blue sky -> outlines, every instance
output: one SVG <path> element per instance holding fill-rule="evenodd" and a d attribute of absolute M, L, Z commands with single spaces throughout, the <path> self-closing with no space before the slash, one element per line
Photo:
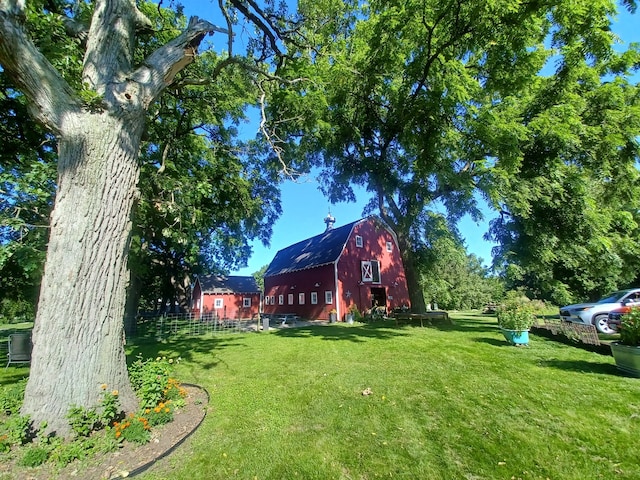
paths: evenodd
<path fill-rule="evenodd" d="M 270 246 L 266 247 L 259 242 L 253 243 L 253 254 L 249 261 L 248 266 L 233 273 L 239 275 L 250 275 L 272 260 L 277 251 L 292 244 L 323 232 L 325 227 L 324 220 L 329 211 L 336 219 L 336 227 L 361 218 L 364 206 L 369 201 L 365 191 L 361 190 L 356 203 L 343 203 L 331 205 L 318 189 L 319 185 L 314 177 L 310 176 L 296 182 L 287 181 L 282 186 L 282 214 L 273 227 L 273 234 Z M 466 243 L 467 251 L 483 259 L 486 265 L 491 265 L 491 250 L 494 245 L 482 238 L 494 213 L 484 207 L 485 219 L 478 224 L 465 215 L 458 225 Z M 613 29 L 623 40 L 622 48 L 632 42 L 640 42 L 640 13 L 632 16 L 622 9 Z M 219 18 L 216 3 L 194 0 L 182 0 L 187 15 L 196 15 L 222 27 L 225 23 Z M 226 40 L 224 35 L 216 34 L 209 40 L 217 50 Z M 253 136 L 257 131 L 257 123 L 254 132 L 250 124 L 246 127 L 248 135 Z"/>

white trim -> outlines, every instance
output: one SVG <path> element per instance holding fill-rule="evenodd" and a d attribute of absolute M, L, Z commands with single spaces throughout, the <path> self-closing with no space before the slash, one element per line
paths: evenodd
<path fill-rule="evenodd" d="M 338 293 L 339 289 L 338 282 L 338 274 L 337 261 L 334 265 L 334 285 L 335 289 L 334 296 L 335 307 L 337 316 L 337 319 L 340 319 L 341 317 L 339 297 Z M 343 254 L 341 253 L 340 257 Z M 343 250 L 344 252 L 344 248 L 343 246 Z"/>

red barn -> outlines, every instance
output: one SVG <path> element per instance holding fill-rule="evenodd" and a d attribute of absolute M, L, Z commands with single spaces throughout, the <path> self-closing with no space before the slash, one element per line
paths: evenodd
<path fill-rule="evenodd" d="M 253 276 L 230 276 L 208 275 L 197 277 L 192 292 L 192 311 L 198 315 L 213 314 L 218 318 L 251 319 L 259 313 L 261 292 Z"/>
<path fill-rule="evenodd" d="M 371 216 L 334 229 L 335 219 L 329 215 L 325 220 L 327 228 L 324 233 L 302 241 L 279 251 L 264 274 L 264 313 L 272 315 L 293 314 L 310 319 L 328 319 L 330 312 L 335 311 L 338 319 L 344 319 L 349 308 L 354 306 L 361 312 L 369 311 L 373 307 L 381 307 L 389 311 L 395 308 L 410 306 L 405 274 L 396 236 L 392 230 L 377 216 Z"/>

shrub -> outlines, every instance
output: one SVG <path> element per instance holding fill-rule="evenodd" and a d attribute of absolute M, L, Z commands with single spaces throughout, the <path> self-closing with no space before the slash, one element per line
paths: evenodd
<path fill-rule="evenodd" d="M 79 437 L 87 437 L 92 433 L 110 425 L 117 418 L 122 415 L 118 395 L 118 390 L 107 392 L 107 387 L 104 383 L 102 386 L 102 393 L 101 408 L 94 407 L 88 408 L 77 406 L 72 406 L 67 415 L 68 420 L 73 432 Z"/>
<path fill-rule="evenodd" d="M 151 426 L 163 425 L 172 421 L 174 413 L 175 408 L 171 401 L 162 402 L 152 408 L 147 408 L 144 412 L 144 416 L 148 421 Z"/>
<path fill-rule="evenodd" d="M 167 399 L 166 394 L 176 386 L 171 383 L 171 371 L 175 360 L 164 357 L 158 357 L 154 360 L 150 359 L 144 360 L 140 356 L 129 368 L 129 374 L 132 386 L 140 400 L 142 408 L 153 408 L 161 402 Z"/>
<path fill-rule="evenodd" d="M 120 441 L 126 440 L 134 443 L 143 444 L 149 442 L 150 438 L 150 427 L 148 420 L 144 417 L 131 414 L 121 422 L 116 422 L 114 425 L 114 435 L 117 440 Z"/>
<path fill-rule="evenodd" d="M 513 291 L 508 293 L 504 301 L 496 310 L 496 314 L 499 326 L 506 330 L 513 330 L 520 331 L 529 330 L 536 320 L 536 312 L 540 310 L 540 306 L 536 303 L 532 301 L 520 292 Z"/>
<path fill-rule="evenodd" d="M 622 317 L 621 324 L 619 329 L 620 337 L 620 343 L 625 345 L 634 346 L 640 346 L 640 307 L 633 307 L 630 311 Z"/>
<path fill-rule="evenodd" d="M 349 307 L 348 311 L 353 315 L 353 320 L 356 322 L 362 322 L 364 317 L 355 304 L 353 304 Z"/>

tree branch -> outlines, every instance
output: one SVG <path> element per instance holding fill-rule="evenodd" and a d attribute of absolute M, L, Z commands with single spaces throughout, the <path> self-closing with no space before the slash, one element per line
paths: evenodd
<path fill-rule="evenodd" d="M 180 35 L 152 53 L 140 68 L 134 72 L 131 79 L 136 82 L 141 89 L 141 101 L 144 108 L 148 107 L 165 88 L 173 84 L 176 75 L 188 65 L 193 62 L 199 45 L 206 35 L 220 30 L 212 24 L 197 17 L 191 17 L 187 29 Z"/>
<path fill-rule="evenodd" d="M 42 124 L 56 134 L 60 133 L 67 113 L 80 110 L 80 103 L 69 85 L 43 55 L 39 51 L 27 35 L 21 23 L 20 11 L 16 7 L 14 1 L 0 1 L 0 64 L 17 88 L 21 90 L 29 101 L 29 107 L 32 115 Z"/>

